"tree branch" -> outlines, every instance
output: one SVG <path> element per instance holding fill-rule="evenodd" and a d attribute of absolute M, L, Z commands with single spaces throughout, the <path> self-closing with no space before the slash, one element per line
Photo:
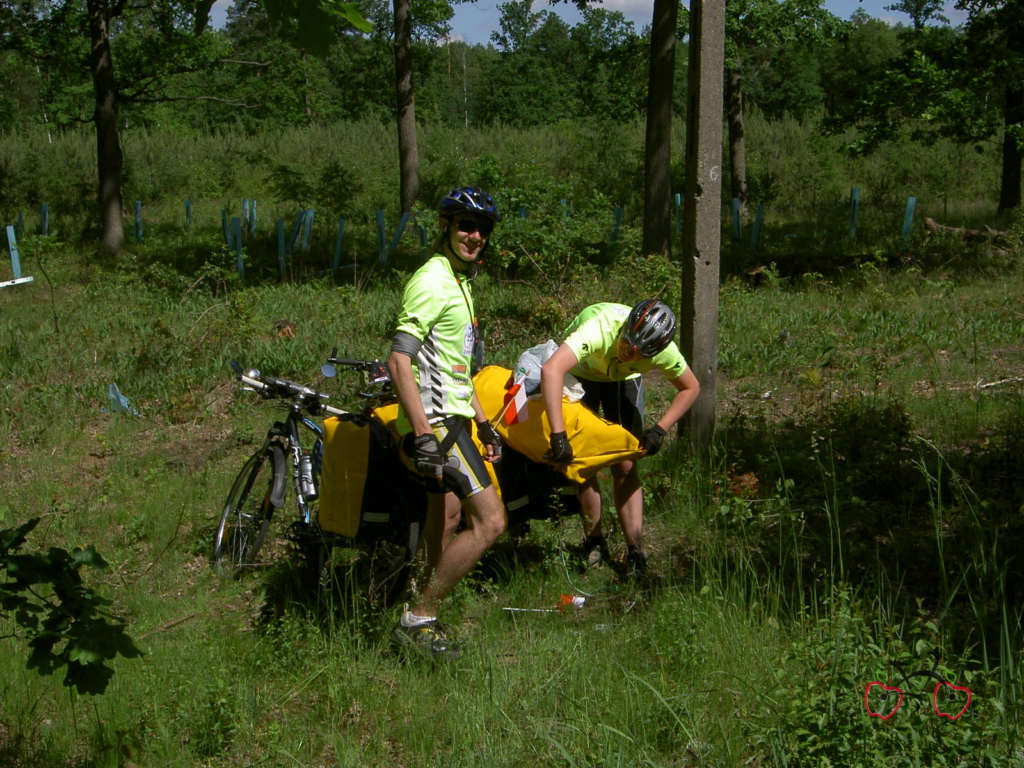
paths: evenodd
<path fill-rule="evenodd" d="M 271 62 L 250 61 L 230 58 L 217 59 L 217 63 L 226 64 L 234 64 L 254 66 L 265 67 L 270 66 Z"/>

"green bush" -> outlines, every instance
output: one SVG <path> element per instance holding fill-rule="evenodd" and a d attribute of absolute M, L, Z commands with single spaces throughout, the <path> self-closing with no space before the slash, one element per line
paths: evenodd
<path fill-rule="evenodd" d="M 937 625 L 926 618 L 907 624 L 905 630 L 883 628 L 865 619 L 865 607 L 840 588 L 826 602 L 826 615 L 796 633 L 773 680 L 766 681 L 761 714 L 744 721 L 754 746 L 775 764 L 801 768 L 831 768 L 835 766 L 958 766 L 1001 767 L 1011 764 L 1014 757 L 997 701 L 992 695 L 997 687 L 992 677 L 963 671 L 972 663 L 965 658 L 941 659 Z M 933 693 L 938 678 L 971 688 L 972 696 L 967 712 L 953 721 L 934 712 Z M 871 681 L 897 687 L 904 691 L 901 705 L 888 720 L 870 716 L 867 709 L 885 714 L 897 707 L 891 698 L 883 699 L 880 687 L 865 694 Z M 947 704 L 954 711 L 967 700 L 961 697 Z"/>
<path fill-rule="evenodd" d="M 4 577 L 0 585 L 0 609 L 4 618 L 18 628 L 14 636 L 23 635 L 29 649 L 27 667 L 45 676 L 64 669 L 63 684 L 83 694 L 100 694 L 105 691 L 114 672 L 109 662 L 117 656 L 133 659 L 141 654 L 125 630 L 125 623 L 107 612 L 110 602 L 85 585 L 79 572 L 84 565 L 103 570 L 108 565 L 92 546 L 70 552 L 51 546 L 46 553 L 22 551 L 29 533 L 39 524 L 39 518 L 34 518 L 19 526 L 0 530 L 0 573 Z"/>

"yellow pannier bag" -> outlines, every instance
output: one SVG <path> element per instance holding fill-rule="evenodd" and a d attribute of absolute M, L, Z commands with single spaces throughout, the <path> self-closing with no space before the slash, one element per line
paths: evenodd
<path fill-rule="evenodd" d="M 567 436 L 574 455 L 573 461 L 563 469 L 559 467 L 570 480 L 580 483 L 594 475 L 602 468 L 625 460 L 636 459 L 643 455 L 636 437 L 620 425 L 602 419 L 581 403 L 563 400 L 563 411 Z M 527 419 L 509 426 L 499 423 L 496 428 L 507 444 L 534 462 L 544 463 L 543 456 L 549 449 L 550 428 L 542 398 L 532 398 L 527 401 Z M 493 421 L 502 411 L 504 404 L 505 386 L 511 374 L 511 370 L 498 366 L 486 366 L 473 379 L 479 401 L 486 415 Z"/>
<path fill-rule="evenodd" d="M 377 419 L 358 416 L 339 418 L 330 417 L 324 420 L 323 459 L 320 488 L 319 524 L 323 530 L 349 537 L 365 537 L 372 540 L 401 529 L 420 513 L 425 499 L 422 488 L 410 480 L 400 463 L 393 434 Z"/>
<path fill-rule="evenodd" d="M 324 421 L 324 448 L 320 490 L 319 525 L 323 530 L 355 538 L 359 529 L 364 493 L 369 466 L 370 431 L 368 425 L 328 416 Z"/>

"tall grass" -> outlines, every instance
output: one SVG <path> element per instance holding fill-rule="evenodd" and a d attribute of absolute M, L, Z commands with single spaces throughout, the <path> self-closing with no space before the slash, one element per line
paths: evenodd
<path fill-rule="evenodd" d="M 4 637 L 0 707 L 0 762 L 26 766 L 205 765 L 807 765 L 1014 765 L 1021 740 L 1019 568 L 1022 436 L 1018 297 L 1023 275 L 1019 260 L 971 272 L 958 265 L 898 273 L 881 264 L 843 276 L 729 282 L 721 291 L 719 435 L 709 457 L 691 458 L 680 440 L 642 464 L 652 579 L 646 586 L 622 581 L 611 567 L 579 573 L 560 553 L 581 536 L 576 519 L 537 521 L 519 545 L 503 540 L 445 604 L 446 617 L 467 645 L 462 660 L 439 668 L 399 662 L 386 645 L 395 610 L 371 611 L 352 593 L 321 600 L 289 569 L 238 580 L 221 579 L 208 566 L 214 520 L 232 477 L 276 414 L 233 387 L 228 360 L 330 388 L 315 373 L 332 345 L 349 356 L 383 357 L 401 292 L 401 274 L 377 274 L 369 283 L 241 283 L 208 247 L 184 270 L 168 255 L 178 244 L 162 233 L 114 266 L 88 265 L 82 252 L 53 238 L 26 238 L 22 265 L 49 278 L 0 292 L 0 470 L 4 478 L 0 528 L 40 516 L 33 547 L 96 545 L 112 566 L 93 583 L 127 619 L 145 658 L 117 660 L 111 688 L 101 697 L 71 697 L 58 681 L 26 670 L 18 638 Z M 559 333 L 575 310 L 594 300 L 634 298 L 668 285 L 668 301 L 678 304 L 678 266 L 651 258 L 617 268 L 585 267 L 559 292 L 490 275 L 474 287 L 488 340 L 487 362 L 508 364 L 524 346 Z M 935 665 L 948 680 L 968 683 L 976 696 L 967 714 L 952 723 L 931 713 L 931 689 L 922 678 L 902 677 Z M 907 686 L 907 707 L 884 724 L 864 712 L 864 686 L 875 679 Z M 577 589 L 591 595 L 580 611 L 513 614 L 504 607 L 549 608 Z M 110 414 L 106 387 L 115 380 L 141 415 Z M 673 390 L 654 379 L 649 396 L 651 413 L 665 406 Z M 295 324 L 295 339 L 274 332 L 282 317 Z M 609 524 L 612 553 L 621 558 L 625 543 Z M 337 400 L 347 402 L 354 386 L 341 384 Z"/>

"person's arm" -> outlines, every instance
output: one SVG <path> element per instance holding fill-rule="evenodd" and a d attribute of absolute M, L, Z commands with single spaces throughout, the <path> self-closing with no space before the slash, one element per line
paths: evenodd
<path fill-rule="evenodd" d="M 471 404 L 475 414 L 474 419 L 477 423 L 484 421 L 489 421 L 489 420 L 481 405 L 476 392 L 474 388 Z"/>
<path fill-rule="evenodd" d="M 672 379 L 666 374 L 667 378 L 677 390 L 668 408 L 658 421 L 644 432 L 640 441 L 640 447 L 651 457 L 659 451 L 667 431 L 690 409 L 699 394 L 700 384 L 690 368 L 686 367 L 678 377 Z"/>
<path fill-rule="evenodd" d="M 550 427 L 552 433 L 565 432 L 565 425 L 562 407 L 564 380 L 565 374 L 569 372 L 578 362 L 576 355 L 569 346 L 563 343 L 549 359 L 544 363 L 541 369 L 541 392 Z"/>
<path fill-rule="evenodd" d="M 700 383 L 688 366 L 681 375 L 674 379 L 668 379 L 677 390 L 668 408 L 656 424 L 667 432 L 690 408 L 700 393 Z"/>
<path fill-rule="evenodd" d="M 417 472 L 423 475 L 440 479 L 443 471 L 444 458 L 440 450 L 440 444 L 430 425 L 420 398 L 419 388 L 412 370 L 412 360 L 411 355 L 393 348 L 388 358 L 387 367 L 400 404 L 412 425 L 414 434 L 412 460 Z"/>
<path fill-rule="evenodd" d="M 474 391 L 472 399 L 472 405 L 475 415 L 474 419 L 476 424 L 478 439 L 484 447 L 485 451 L 484 457 L 486 461 L 493 463 L 501 458 L 502 441 L 500 436 L 491 424 L 480 403 L 476 392 Z"/>
<path fill-rule="evenodd" d="M 400 404 L 404 410 L 412 426 L 415 436 L 433 434 L 421 400 L 419 388 L 412 370 L 412 359 L 408 354 L 392 349 L 387 361 L 387 367 Z"/>
<path fill-rule="evenodd" d="M 541 368 L 541 389 L 550 428 L 550 449 L 543 458 L 557 465 L 569 464 L 573 459 L 573 452 L 566 433 L 562 403 L 565 374 L 577 364 L 577 357 L 570 347 L 563 343 Z"/>

